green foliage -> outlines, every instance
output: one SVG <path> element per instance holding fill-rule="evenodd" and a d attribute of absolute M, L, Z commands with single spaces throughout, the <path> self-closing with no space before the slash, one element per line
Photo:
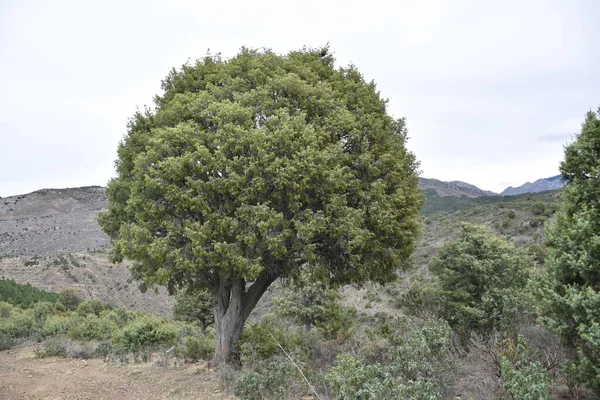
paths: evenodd
<path fill-rule="evenodd" d="M 549 399 L 549 388 L 550 378 L 542 366 L 539 361 L 532 360 L 532 354 L 525 339 L 519 334 L 516 345 L 512 339 L 505 339 L 504 348 L 500 355 L 500 368 L 503 384 L 505 388 L 515 400 L 545 400 Z"/>
<path fill-rule="evenodd" d="M 38 326 L 43 326 L 47 318 L 53 314 L 54 310 L 54 304 L 47 302 L 39 302 L 34 305 L 33 310 L 35 321 Z"/>
<path fill-rule="evenodd" d="M 76 311 L 79 315 L 84 316 L 91 314 L 98 316 L 100 316 L 101 312 L 104 311 L 104 305 L 98 300 L 84 300 L 77 306 Z"/>
<path fill-rule="evenodd" d="M 338 300 L 328 305 L 324 310 L 322 318 L 316 322 L 316 328 L 320 335 L 326 339 L 342 341 L 348 340 L 352 335 L 354 331 L 357 311 L 354 307 L 349 307 L 343 306 Z"/>
<path fill-rule="evenodd" d="M 438 315 L 440 312 L 440 305 L 442 297 L 440 291 L 431 284 L 422 282 L 419 280 L 414 280 L 409 289 L 398 299 L 396 306 L 403 308 L 409 315 L 422 316 L 424 317 Z"/>
<path fill-rule="evenodd" d="M 178 353 L 186 359 L 198 360 L 201 359 L 209 359 L 213 355 L 215 348 L 215 341 L 214 337 L 205 337 L 187 336 L 183 338 L 182 343 L 178 348 Z"/>
<path fill-rule="evenodd" d="M 568 183 L 563 190 L 563 205 L 556 220 L 547 231 L 547 246 L 549 250 L 547 265 L 547 275 L 541 279 L 538 294 L 543 323 L 573 349 L 576 354 L 576 358 L 569 369 L 570 376 L 580 381 L 600 395 L 600 314 L 600 122 L 597 114 L 590 111 L 587 115 L 581 131 L 574 142 L 565 147 L 565 158 L 559 167 L 563 178 Z"/>
<path fill-rule="evenodd" d="M 356 311 L 341 305 L 339 292 L 331 288 L 327 281 L 321 277 L 323 272 L 314 268 L 303 268 L 293 282 L 281 296 L 272 300 L 278 315 L 291 318 L 303 325 L 308 332 L 315 325 L 323 336 L 329 339 L 338 338 L 348 338 L 351 334 Z"/>
<path fill-rule="evenodd" d="M 257 365 L 254 369 L 244 372 L 241 377 L 237 379 L 234 385 L 234 394 L 244 400 L 273 400 L 286 399 L 292 393 L 297 393 L 298 389 L 295 387 L 302 379 L 293 363 L 287 360 L 276 360 L 270 363 Z"/>
<path fill-rule="evenodd" d="M 506 330 L 513 328 L 518 318 L 528 307 L 523 289 L 527 283 L 533 263 L 524 250 L 515 248 L 513 244 L 504 239 L 492 235 L 486 228 L 463 224 L 456 240 L 445 243 L 438 255 L 430 264 L 430 270 L 439 277 L 442 314 L 454 328 L 463 333 L 479 330 L 486 332 L 496 329 Z"/>
<path fill-rule="evenodd" d="M 214 323 L 212 297 L 209 291 L 204 288 L 186 288 L 177 295 L 175 301 L 173 308 L 173 317 L 177 320 L 197 323 L 204 335 L 207 327 Z"/>
<path fill-rule="evenodd" d="M 70 325 L 70 320 L 69 316 L 65 315 L 56 315 L 56 314 L 47 318 L 43 328 L 43 332 L 45 336 L 59 336 L 66 335 L 69 329 Z"/>
<path fill-rule="evenodd" d="M 417 318 L 402 317 L 391 320 L 385 320 L 372 335 L 372 346 L 358 356 L 352 356 L 348 354 L 339 354 L 337 361 L 337 365 L 330 369 L 326 376 L 329 385 L 338 399 L 379 399 L 396 398 L 429 399 L 443 397 L 443 377 L 450 367 L 447 356 L 451 346 L 451 329 L 444 320 L 425 320 Z"/>
<path fill-rule="evenodd" d="M 58 300 L 66 309 L 71 311 L 76 309 L 81 301 L 81 294 L 73 288 L 65 288 L 60 292 L 58 296 Z"/>
<path fill-rule="evenodd" d="M 6 319 L 0 319 L 0 335 L 6 335 L 6 336 L 14 339 L 21 338 L 26 338 L 35 335 L 37 331 L 35 320 L 32 310 L 24 310 L 22 311 L 17 308 L 15 308 L 10 318 Z"/>
<path fill-rule="evenodd" d="M 243 363 L 247 362 L 254 363 L 254 362 L 267 359 L 282 352 L 280 348 L 275 341 L 276 340 L 285 348 L 289 350 L 291 346 L 291 337 L 281 328 L 268 318 L 263 318 L 260 323 L 250 324 L 244 331 L 238 343 L 238 353 Z"/>
<path fill-rule="evenodd" d="M 13 280 L 6 280 L 2 279 L 0 282 L 0 301 L 6 302 L 18 307 L 27 308 L 32 307 L 36 302 L 45 301 L 53 303 L 57 301 L 58 297 L 57 294 L 48 292 L 34 287 L 28 284 L 22 285 L 23 284 L 18 284 Z"/>
<path fill-rule="evenodd" d="M 80 316 L 79 314 L 72 316 L 69 324 L 68 335 L 71 339 L 92 340 L 103 340 L 111 338 L 117 334 L 118 328 L 117 324 L 108 319 L 98 317 L 94 314 L 90 314 L 85 316 Z"/>
<path fill-rule="evenodd" d="M 529 223 L 531 227 L 538 227 L 543 226 L 546 221 L 547 221 L 547 217 L 545 216 L 537 216 L 530 219 Z"/>
<path fill-rule="evenodd" d="M 147 315 L 141 317 L 126 325 L 114 340 L 125 349 L 133 352 L 156 347 L 176 344 L 177 328 L 167 321 L 159 317 Z"/>
<path fill-rule="evenodd" d="M 282 56 L 267 50 L 244 49 L 229 61 L 212 55 L 172 71 L 162 83 L 163 93 L 155 97 L 156 108 L 136 113 L 129 123 L 127 135 L 118 148 L 117 175 L 107 186 L 108 208 L 97 219 L 114 243 L 114 260 L 135 259 L 134 273 L 146 286 L 166 284 L 172 292 L 183 286 L 206 286 L 215 294 L 216 312 L 226 314 L 231 302 L 237 304 L 235 322 L 224 326 L 237 330 L 225 336 L 236 338 L 259 297 L 275 279 L 292 274 L 307 262 L 322 265 L 337 283 L 390 281 L 399 267 L 406 267 L 415 247 L 421 221 L 418 212 L 423 198 L 418 188 L 416 157 L 406 149 L 407 131 L 404 119 L 394 120 L 386 113 L 386 102 L 353 66 L 336 69 L 329 49 L 305 49 Z"/>
<path fill-rule="evenodd" d="M 534 261 L 536 261 L 538 265 L 544 265 L 545 262 L 547 257 L 547 250 L 543 247 L 535 243 L 533 243 L 527 247 L 527 251 Z"/>
<path fill-rule="evenodd" d="M 424 192 L 426 196 L 426 200 L 421 210 L 421 215 L 430 217 L 438 215 L 455 213 L 461 211 L 465 212 L 483 206 L 503 208 L 508 207 L 531 211 L 533 203 L 540 202 L 545 205 L 546 213 L 551 213 L 555 211 L 555 207 L 550 200 L 556 191 L 508 196 L 485 196 L 474 198 L 445 196 L 441 197 L 436 194 L 434 189 L 429 189 Z M 514 210 L 509 210 L 506 215 L 510 219 L 516 217 Z"/>
<path fill-rule="evenodd" d="M 531 207 L 531 210 L 534 215 L 545 215 L 546 213 L 546 206 L 543 202 L 537 201 L 539 202 L 535 202 Z"/>
<path fill-rule="evenodd" d="M 12 311 L 13 308 L 11 304 L 3 301 L 0 301 L 0 318 L 10 318 Z"/>

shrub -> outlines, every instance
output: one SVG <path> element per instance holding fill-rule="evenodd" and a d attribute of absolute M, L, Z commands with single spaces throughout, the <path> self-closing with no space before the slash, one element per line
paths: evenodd
<path fill-rule="evenodd" d="M 172 345 L 176 342 L 177 331 L 175 326 L 161 318 L 149 315 L 145 315 L 127 324 L 115 341 L 129 351 L 138 351 L 159 346 Z"/>
<path fill-rule="evenodd" d="M 74 315 L 71 320 L 70 326 L 68 332 L 68 336 L 73 339 L 92 340 L 104 340 L 113 337 L 117 333 L 118 327 L 114 322 L 106 318 L 98 318 L 95 314 L 91 314 L 84 317 L 78 315 Z"/>
<path fill-rule="evenodd" d="M 274 337 L 284 348 L 289 349 L 289 336 L 279 327 L 264 317 L 260 323 L 248 325 L 244 331 L 238 343 L 238 352 L 242 362 L 254 362 L 267 359 L 281 352 L 281 350 L 273 338 Z"/>
<path fill-rule="evenodd" d="M 10 317 L 12 313 L 12 305 L 6 302 L 2 301 L 0 301 L 0 318 L 7 319 L 5 318 L 10 318 Z"/>
<path fill-rule="evenodd" d="M 539 215 L 537 216 L 544 215 L 546 212 L 546 205 L 542 202 L 538 201 L 534 203 L 533 203 L 531 207 L 531 210 L 534 215 Z"/>
<path fill-rule="evenodd" d="M 78 305 L 76 311 L 78 314 L 84 316 L 89 314 L 93 314 L 100 317 L 101 312 L 104 311 L 104 305 L 98 300 L 85 300 Z"/>
<path fill-rule="evenodd" d="M 254 369 L 243 373 L 234 384 L 234 394 L 244 400 L 266 400 L 271 399 L 276 400 L 288 398 L 292 395 L 306 392 L 307 388 L 293 363 L 287 360 L 276 360 L 270 363 L 257 365 Z"/>
<path fill-rule="evenodd" d="M 81 296 L 79 292 L 72 288 L 65 288 L 59 293 L 59 297 L 58 301 L 69 311 L 75 310 L 81 301 Z"/>
<path fill-rule="evenodd" d="M 33 308 L 33 312 L 36 324 L 42 326 L 47 318 L 53 314 L 54 308 L 54 304 L 47 302 L 37 302 Z"/>
<path fill-rule="evenodd" d="M 440 298 L 442 316 L 466 339 L 471 331 L 479 330 L 489 332 L 496 328 L 505 331 L 514 330 L 518 320 L 529 308 L 528 298 L 523 290 L 528 281 L 533 262 L 524 250 L 515 248 L 513 244 L 502 238 L 494 236 L 486 228 L 463 224 L 457 239 L 445 243 L 438 256 L 430 264 L 431 271 L 438 276 L 441 289 Z"/>
<path fill-rule="evenodd" d="M 214 354 L 215 348 L 215 339 L 204 336 L 205 337 L 198 337 L 188 336 L 183 339 L 183 343 L 178 348 L 178 353 L 183 357 L 187 359 L 197 360 L 200 359 L 208 359 Z"/>
<path fill-rule="evenodd" d="M 43 328 L 43 333 L 47 336 L 51 336 L 66 335 L 69 329 L 70 323 L 70 317 L 63 315 L 50 315 L 45 321 Z"/>
<path fill-rule="evenodd" d="M 348 400 L 409 399 L 426 400 L 438 398 L 435 387 L 431 382 L 421 380 L 404 382 L 393 375 L 392 370 L 380 364 L 366 364 L 363 359 L 346 354 L 338 356 L 338 364 L 330 370 L 326 376 L 328 381 L 339 399 Z"/>
<path fill-rule="evenodd" d="M 526 341 L 523 337 L 519 335 L 516 344 L 510 339 L 505 340 L 504 348 L 500 355 L 500 368 L 503 384 L 505 388 L 511 395 L 513 399 L 524 400 L 544 400 L 549 399 L 548 393 L 550 380 L 548 375 L 539 361 L 535 361 L 531 359 L 531 354 Z"/>
<path fill-rule="evenodd" d="M 8 319 L 4 319 L 0 320 L 0 335 L 4 334 L 12 338 L 23 338 L 31 336 L 36 333 L 35 324 L 35 320 L 32 311 L 22 311 L 20 312 L 16 312 Z"/>
<path fill-rule="evenodd" d="M 545 216 L 537 216 L 532 218 L 531 218 L 529 222 L 530 226 L 534 228 L 537 227 L 543 226 L 546 221 L 547 221 L 547 217 Z"/>
<path fill-rule="evenodd" d="M 15 345 L 15 339 L 11 336 L 8 334 L 1 332 L 0 333 L 0 351 L 8 349 Z"/>
<path fill-rule="evenodd" d="M 46 341 L 39 347 L 34 350 L 34 354 L 39 358 L 54 357 L 62 357 L 66 356 L 66 349 L 61 340 L 57 338 L 53 338 Z"/>

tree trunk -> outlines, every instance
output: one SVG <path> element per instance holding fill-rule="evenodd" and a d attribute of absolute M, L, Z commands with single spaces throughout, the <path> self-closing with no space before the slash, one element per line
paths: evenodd
<path fill-rule="evenodd" d="M 245 279 L 223 279 L 218 289 L 212 291 L 214 308 L 214 321 L 216 332 L 216 347 L 214 356 L 210 364 L 216 366 L 220 364 L 231 362 L 234 354 L 236 344 L 241 336 L 245 322 L 260 298 L 275 279 L 264 273 L 257 278 L 247 291 L 245 288 Z"/>

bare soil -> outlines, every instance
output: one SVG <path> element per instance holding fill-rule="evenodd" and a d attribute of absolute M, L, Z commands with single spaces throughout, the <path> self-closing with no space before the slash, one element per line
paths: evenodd
<path fill-rule="evenodd" d="M 188 364 L 177 367 L 160 367 L 151 363 L 122 365 L 111 364 L 98 359 L 84 360 L 65 358 L 57 358 L 37 359 L 33 353 L 35 346 L 24 346 L 0 352 L 0 399 L 7 400 L 58 399 L 120 399 L 203 399 L 232 400 L 236 398 L 220 391 L 217 371 L 207 368 L 205 364 Z"/>

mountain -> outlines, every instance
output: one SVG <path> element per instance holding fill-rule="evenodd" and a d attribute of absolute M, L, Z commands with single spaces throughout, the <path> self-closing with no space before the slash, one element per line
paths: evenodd
<path fill-rule="evenodd" d="M 561 175 L 551 177 L 547 178 L 539 179 L 532 183 L 528 182 L 520 186 L 515 188 L 510 186 L 500 193 L 501 195 L 508 196 L 516 195 L 526 193 L 534 193 L 551 190 L 559 189 L 565 185 L 561 178 Z"/>
<path fill-rule="evenodd" d="M 98 212 L 106 206 L 106 198 L 104 188 L 96 186 L 89 187 L 62 189 L 45 189 L 23 195 L 8 197 L 0 199 L 0 256 L 26 256 L 47 255 L 70 252 L 79 252 L 100 247 L 108 243 L 109 239 L 96 222 L 95 217 Z"/>
<path fill-rule="evenodd" d="M 446 182 L 435 179 L 419 178 L 421 190 L 428 192 L 428 198 L 433 191 L 439 197 L 453 196 L 451 197 L 460 197 L 465 196 L 469 198 L 473 198 L 485 196 L 494 196 L 498 194 L 490 191 L 483 190 L 473 185 L 460 181 L 456 181 Z"/>

